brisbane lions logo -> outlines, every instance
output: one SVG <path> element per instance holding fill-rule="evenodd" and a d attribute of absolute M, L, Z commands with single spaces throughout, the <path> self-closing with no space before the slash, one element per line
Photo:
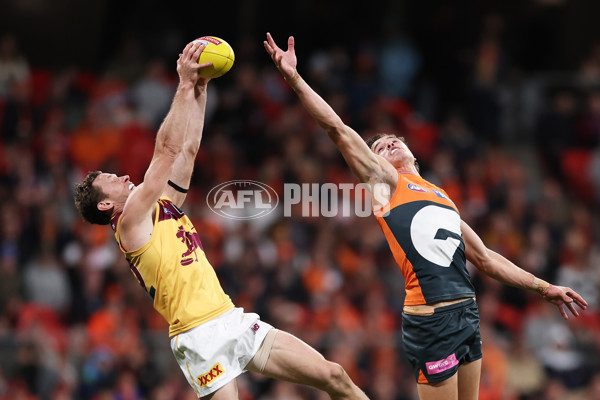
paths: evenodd
<path fill-rule="evenodd" d="M 188 232 L 184 230 L 183 226 L 179 226 L 178 231 L 176 236 L 186 245 L 187 251 L 181 254 L 182 259 L 180 265 L 185 266 L 189 265 L 195 261 L 198 261 L 198 257 L 196 251 L 197 248 L 201 247 L 199 238 L 197 233 Z"/>

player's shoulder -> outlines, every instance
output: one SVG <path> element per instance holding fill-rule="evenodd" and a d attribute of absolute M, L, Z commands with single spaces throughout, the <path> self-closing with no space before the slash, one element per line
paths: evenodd
<path fill-rule="evenodd" d="M 178 219 L 184 216 L 186 214 L 167 196 L 161 196 L 158 201 L 159 209 L 159 220 L 171 218 Z"/>

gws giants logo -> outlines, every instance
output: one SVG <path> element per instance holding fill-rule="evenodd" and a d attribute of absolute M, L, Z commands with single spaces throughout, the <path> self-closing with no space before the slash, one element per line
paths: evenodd
<path fill-rule="evenodd" d="M 204 374 L 197 377 L 197 381 L 198 381 L 200 387 L 202 387 L 206 386 L 225 373 L 222 367 L 218 362 L 217 364 L 212 367 L 210 371 Z"/>
<path fill-rule="evenodd" d="M 243 220 L 259 218 L 267 215 L 275 209 L 279 202 L 279 198 L 276 192 L 269 186 L 261 182 L 250 180 L 233 180 L 218 185 L 211 189 L 207 196 L 207 203 L 210 209 L 217 214 L 227 218 Z"/>

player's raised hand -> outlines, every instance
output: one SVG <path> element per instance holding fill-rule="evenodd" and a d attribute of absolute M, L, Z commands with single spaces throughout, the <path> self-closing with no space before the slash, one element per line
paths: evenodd
<path fill-rule="evenodd" d="M 551 285 L 543 292 L 542 297 L 547 301 L 556 305 L 564 319 L 569 319 L 568 315 L 563 306 L 566 306 L 575 317 L 580 315 L 573 305 L 575 304 L 584 311 L 587 307 L 587 303 L 578 293 L 567 287 Z"/>
<path fill-rule="evenodd" d="M 177 71 L 181 82 L 189 82 L 193 85 L 197 84 L 199 80 L 198 71 L 202 68 L 212 65 L 212 62 L 200 64 L 198 62 L 200 55 L 206 46 L 199 42 L 189 42 L 184 49 L 177 61 Z"/>
<path fill-rule="evenodd" d="M 294 78 L 297 73 L 296 66 L 297 68 L 297 60 L 294 48 L 294 39 L 292 35 L 288 39 L 288 48 L 285 52 L 277 46 L 270 33 L 267 33 L 267 39 L 264 43 L 265 48 L 273 60 L 275 64 L 286 80 Z"/>

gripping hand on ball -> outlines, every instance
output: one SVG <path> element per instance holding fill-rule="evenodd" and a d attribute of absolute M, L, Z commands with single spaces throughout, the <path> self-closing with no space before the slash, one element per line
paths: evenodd
<path fill-rule="evenodd" d="M 267 39 L 264 43 L 265 48 L 271 57 L 273 61 L 286 80 L 289 81 L 293 80 L 297 73 L 297 60 L 294 48 L 294 39 L 291 35 L 288 40 L 288 47 L 287 51 L 284 51 L 278 47 L 269 32 L 267 34 Z"/>
<path fill-rule="evenodd" d="M 211 62 L 200 64 L 198 62 L 200 55 L 206 46 L 200 43 L 191 42 L 184 48 L 183 52 L 179 55 L 179 59 L 177 61 L 177 71 L 180 79 L 180 83 L 184 83 L 188 82 L 194 86 L 197 84 L 206 84 L 209 79 L 198 77 L 198 71 L 202 68 L 212 65 Z"/>

